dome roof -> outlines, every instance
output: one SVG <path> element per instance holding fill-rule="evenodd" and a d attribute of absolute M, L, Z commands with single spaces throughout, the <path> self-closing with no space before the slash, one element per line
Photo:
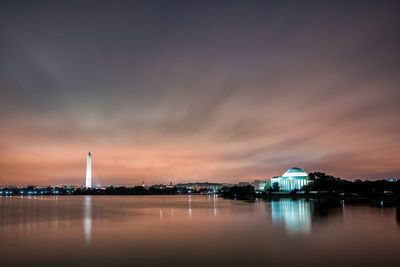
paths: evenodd
<path fill-rule="evenodd" d="M 284 173 L 283 177 L 301 177 L 308 176 L 308 174 L 302 169 L 295 167 L 293 168 L 292 168 L 288 170 Z"/>

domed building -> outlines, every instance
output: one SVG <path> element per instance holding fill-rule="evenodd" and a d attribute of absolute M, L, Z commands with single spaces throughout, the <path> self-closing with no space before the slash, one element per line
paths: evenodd
<path fill-rule="evenodd" d="M 286 171 L 282 176 L 278 177 L 272 177 L 271 180 L 271 185 L 273 188 L 275 183 L 278 183 L 280 192 L 281 191 L 291 191 L 296 189 L 299 190 L 305 185 L 307 185 L 309 182 L 308 174 L 302 169 L 295 167 Z"/>

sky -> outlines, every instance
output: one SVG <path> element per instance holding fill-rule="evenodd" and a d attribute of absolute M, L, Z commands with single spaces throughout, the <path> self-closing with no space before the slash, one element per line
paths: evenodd
<path fill-rule="evenodd" d="M 320 171 L 346 179 L 379 179 L 400 176 L 400 5 L 397 1 L 0 1 L 0 185 L 23 185 L 84 184 L 87 152 L 92 152 L 93 180 L 95 184 L 126 185 L 204 181 L 215 182 L 234 182 L 268 178 L 281 174 L 291 167 L 300 167 L 309 172 Z"/>

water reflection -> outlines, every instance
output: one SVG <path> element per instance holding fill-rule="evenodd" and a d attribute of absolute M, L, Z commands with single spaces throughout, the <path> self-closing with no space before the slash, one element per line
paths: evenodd
<path fill-rule="evenodd" d="M 343 201 L 327 200 L 319 200 L 297 199 L 281 199 L 271 201 L 271 216 L 274 224 L 283 224 L 288 234 L 300 233 L 309 233 L 311 230 L 312 222 L 320 222 L 327 221 L 327 218 L 333 216 L 341 218 L 345 217 L 345 205 Z"/>
<path fill-rule="evenodd" d="M 279 224 L 283 223 L 287 232 L 290 234 L 297 233 L 309 233 L 311 229 L 311 205 L 309 201 L 303 200 L 280 199 L 271 202 L 271 207 L 272 219 L 274 224 Z"/>
<path fill-rule="evenodd" d="M 188 195 L 188 214 L 190 218 L 192 214 L 191 201 L 192 203 L 191 195 Z"/>
<path fill-rule="evenodd" d="M 213 206 L 214 216 L 217 216 L 217 201 L 216 203 L 217 199 L 217 197 L 218 196 L 214 195 L 213 200 Z"/>
<path fill-rule="evenodd" d="M 92 222 L 91 215 L 91 207 L 92 201 L 91 196 L 85 196 L 84 201 L 84 226 L 85 238 L 86 244 L 90 244 L 91 238 Z"/>
<path fill-rule="evenodd" d="M 305 200 L 282 199 L 269 202 L 261 201 L 234 201 L 214 196 L 115 196 L 111 197 L 93 196 L 46 197 L 34 199 L 25 197 L 5 198 L 0 199 L 0 256 L 3 266 L 33 266 L 70 265 L 65 259 L 71 258 L 76 266 L 186 266 L 191 265 L 196 259 L 196 265 L 234 266 L 290 266 L 299 265 L 316 266 L 324 265 L 335 266 L 398 266 L 398 254 L 400 227 L 400 208 L 385 208 L 383 214 L 375 207 L 355 205 L 346 205 L 346 216 L 344 216 L 344 203 L 339 201 Z M 22 251 L 24 256 L 20 257 Z"/>

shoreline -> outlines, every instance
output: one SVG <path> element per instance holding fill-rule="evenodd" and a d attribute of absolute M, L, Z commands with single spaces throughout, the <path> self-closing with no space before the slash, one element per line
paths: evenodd
<path fill-rule="evenodd" d="M 266 200 L 293 199 L 295 200 L 300 199 L 309 199 L 329 201 L 336 201 L 340 202 L 343 201 L 347 204 L 365 204 L 382 207 L 385 206 L 396 207 L 396 206 L 400 207 L 400 203 L 398 197 L 395 195 L 378 195 L 380 194 L 372 195 L 367 194 L 351 195 L 346 195 L 328 194 L 330 193 L 322 194 L 278 194 L 280 193 L 270 194 L 263 193 L 259 195 L 245 195 L 239 196 L 223 195 L 224 198 L 242 200 L 248 201 L 260 199 Z"/>
<path fill-rule="evenodd" d="M 163 194 L 157 193 L 153 194 L 149 193 L 144 194 L 104 193 L 95 192 L 91 194 L 84 193 L 76 194 L 78 193 L 66 194 L 20 194 L 0 195 L 0 197 L 19 197 L 26 196 L 30 197 L 49 196 L 192 196 L 218 196 L 227 199 L 249 201 L 253 201 L 262 199 L 267 201 L 272 200 L 287 199 L 291 199 L 295 200 L 300 199 L 314 200 L 333 201 L 339 202 L 343 201 L 347 204 L 365 204 L 382 207 L 396 207 L 396 206 L 400 207 L 400 202 L 397 195 L 391 194 L 363 194 L 341 195 L 329 193 L 303 194 L 277 193 L 265 193 L 249 195 L 232 195 L 221 193 L 210 194 L 204 193 L 182 193 L 176 194 L 173 193 L 169 194 L 167 193 Z"/>

